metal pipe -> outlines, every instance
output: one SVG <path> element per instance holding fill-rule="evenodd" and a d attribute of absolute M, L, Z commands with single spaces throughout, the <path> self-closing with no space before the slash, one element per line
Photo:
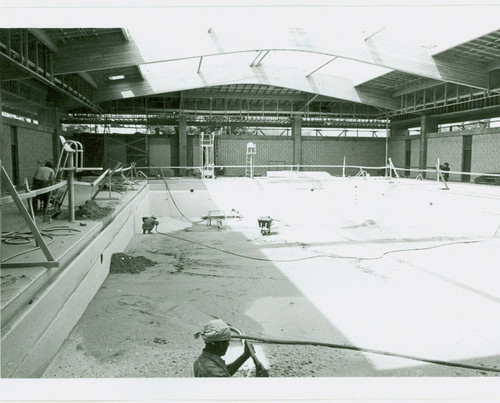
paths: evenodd
<path fill-rule="evenodd" d="M 69 165 L 68 188 L 68 197 L 69 219 L 70 223 L 75 221 L 75 208 L 74 185 L 74 172 L 75 174 L 74 165 L 73 154 L 70 154 L 68 161 Z"/>

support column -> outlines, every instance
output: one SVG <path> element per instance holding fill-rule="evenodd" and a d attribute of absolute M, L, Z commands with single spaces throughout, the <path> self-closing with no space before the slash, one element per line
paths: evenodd
<path fill-rule="evenodd" d="M 438 128 L 438 124 L 434 118 L 428 115 L 421 116 L 421 131 L 420 136 L 419 159 L 419 169 L 427 169 L 427 134 L 437 132 Z M 426 178 L 426 173 L 423 173 L 423 177 Z"/>
<path fill-rule="evenodd" d="M 302 164 L 302 139 L 301 135 L 302 123 L 302 116 L 299 114 L 292 117 L 291 121 L 292 131 L 292 135 L 294 143 L 293 162 L 294 165 L 298 165 Z"/>
<path fill-rule="evenodd" d="M 2 138 L 3 132 L 3 121 L 2 112 L 3 108 L 2 97 L 1 87 L 0 89 L 0 144 L 2 144 L 2 142 L 3 136 Z M 1 79 L 2 73 L 0 69 L 0 71 L 0 82 L 1 84 Z"/>
<path fill-rule="evenodd" d="M 179 118 L 178 134 L 179 154 L 179 166 L 187 166 L 187 119 L 185 115 L 180 115 Z M 182 176 L 186 176 L 186 169 L 180 169 L 178 173 Z"/>
<path fill-rule="evenodd" d="M 1 80 L 2 72 L 0 69 L 0 145 L 2 148 L 6 146 L 4 142 L 3 133 L 3 119 L 2 115 L 3 105 L 2 101 Z M 1 211 L 1 207 L 0 209 L 0 230 L 1 228 L 2 216 Z M 2 170 L 2 166 L 1 153 L 0 156 L 0 171 Z M 3 175 L 0 175 L 0 190 L 2 189 L 1 182 L 1 176 Z M 0 251 L 0 262 L 2 257 L 1 252 L 1 248 Z"/>
<path fill-rule="evenodd" d="M 53 138 L 53 160 L 54 166 L 56 166 L 62 146 L 60 142 L 59 136 L 61 132 L 61 127 L 59 113 L 59 109 L 60 108 L 57 107 L 53 108 L 54 123 Z"/>
<path fill-rule="evenodd" d="M 68 198 L 69 222 L 75 222 L 75 204 L 74 183 L 74 173 L 75 175 L 74 167 L 75 169 L 74 160 L 76 153 L 77 152 L 73 152 L 69 154 L 68 163 L 69 163 L 68 178 Z M 110 188 L 111 190 L 111 185 Z"/>
<path fill-rule="evenodd" d="M 390 129 L 390 137 L 396 137 L 407 136 L 408 134 L 408 128 L 403 126 L 399 126 L 394 124 L 391 124 Z"/>
<path fill-rule="evenodd" d="M 0 146 L 3 148 L 3 147 L 7 147 L 7 145 L 4 141 L 4 139 L 3 134 L 4 136 L 3 129 L 4 131 L 3 123 L 3 119 L 2 112 L 3 108 L 2 97 L 2 92 L 0 87 Z M 1 87 L 1 80 L 2 72 L 0 69 L 0 85 Z M 9 149 L 10 147 L 10 141 L 9 143 Z"/>
<path fill-rule="evenodd" d="M 59 109 L 53 106 L 38 110 L 38 121 L 40 125 L 47 127 L 52 129 L 52 153 L 53 151 L 52 160 L 55 166 L 59 157 L 60 148 L 59 144 L 60 142 L 59 138 L 60 130 Z"/>
<path fill-rule="evenodd" d="M 103 138 L 103 161 L 102 163 L 103 169 L 112 168 L 110 162 L 108 158 L 109 150 L 109 134 L 104 129 Z"/>

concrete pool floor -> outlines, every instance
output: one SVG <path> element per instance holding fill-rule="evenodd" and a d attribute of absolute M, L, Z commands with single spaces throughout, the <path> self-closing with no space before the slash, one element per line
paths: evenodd
<path fill-rule="evenodd" d="M 44 374 L 44 378 L 169 377 L 192 377 L 192 363 L 204 346 L 192 336 L 207 320 L 217 316 L 250 335 L 291 340 L 302 340 L 351 345 L 432 359 L 495 368 L 499 368 L 500 306 L 500 278 L 497 261 L 500 245 L 500 188 L 452 183 L 450 191 L 442 191 L 436 183 L 401 179 L 398 183 L 370 181 L 338 181 L 309 178 L 292 181 L 261 179 L 224 178 L 213 181 L 169 180 L 171 193 L 166 197 L 161 182 L 150 185 L 152 213 L 160 214 L 158 233 L 135 236 L 125 252 L 131 256 L 143 256 L 157 263 L 138 274 L 110 274 L 67 340 Z M 430 364 L 412 360 L 322 347 L 266 344 L 255 344 L 272 377 L 495 376 L 499 373 Z M 193 224 L 181 216 L 172 203 L 173 198 L 183 214 L 194 221 L 211 209 L 238 210 L 244 218 L 225 220 L 222 230 L 215 225 Z M 277 219 L 270 236 L 262 236 L 257 226 L 257 216 L 270 215 Z M 252 367 L 248 364 L 237 376 L 252 376 Z M 240 354 L 241 349 L 235 341 L 230 355 Z"/>

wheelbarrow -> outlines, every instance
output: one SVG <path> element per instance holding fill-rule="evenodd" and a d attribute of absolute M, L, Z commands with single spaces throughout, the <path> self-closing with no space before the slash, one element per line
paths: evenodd
<path fill-rule="evenodd" d="M 271 231 L 271 226 L 274 220 L 269 216 L 262 216 L 258 218 L 258 222 L 260 230 L 262 235 L 269 235 Z"/>

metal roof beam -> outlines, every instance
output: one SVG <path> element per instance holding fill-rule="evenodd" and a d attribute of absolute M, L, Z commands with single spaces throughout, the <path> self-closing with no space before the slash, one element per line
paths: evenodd
<path fill-rule="evenodd" d="M 160 47 L 148 52 L 142 52 L 132 39 L 128 42 L 95 44 L 75 47 L 60 47 L 55 62 L 55 73 L 60 74 L 83 71 L 88 71 L 167 61 L 171 61 L 213 55 L 246 52 L 276 50 L 311 52 L 340 57 L 383 67 L 429 78 L 479 88 L 487 88 L 488 77 L 483 63 L 472 60 L 451 58 L 443 54 L 433 56 L 431 50 L 402 43 L 395 43 L 378 35 L 364 41 L 360 38 L 343 41 L 330 41 L 331 36 L 314 34 L 303 30 L 289 30 L 281 32 L 272 31 L 262 39 L 243 34 L 236 37 L 232 31 L 218 30 L 218 35 L 207 40 L 207 37 L 193 38 L 194 47 L 188 46 L 181 42 L 172 44 L 167 47 Z"/>
<path fill-rule="evenodd" d="M 252 67 L 256 67 L 259 66 L 263 59 L 267 56 L 270 51 L 268 50 L 266 51 L 259 51 L 259 53 L 250 66 Z"/>
<path fill-rule="evenodd" d="M 319 74 L 315 75 L 314 78 L 305 78 L 301 70 L 290 66 L 285 70 L 279 67 L 251 67 L 244 62 L 227 64 L 222 61 L 220 65 L 214 64 L 204 69 L 203 74 L 198 74 L 174 63 L 168 63 L 162 71 L 155 74 L 144 72 L 145 78 L 144 82 L 130 83 L 111 82 L 97 90 L 96 99 L 100 102 L 116 99 L 144 96 L 155 94 L 190 90 L 198 88 L 236 84 L 270 85 L 278 87 L 285 87 L 300 91 L 353 102 L 362 103 L 387 109 L 396 108 L 391 93 L 369 88 L 356 88 L 350 80 Z"/>
<path fill-rule="evenodd" d="M 318 71 L 322 68 L 329 64 L 331 62 L 337 59 L 337 57 L 334 57 L 314 70 L 306 75 L 306 77 L 308 77 Z"/>
<path fill-rule="evenodd" d="M 128 30 L 124 28 L 121 29 L 124 39 L 127 41 L 131 40 L 130 39 L 130 35 Z"/>
<path fill-rule="evenodd" d="M 404 86 L 403 88 L 392 93 L 393 96 L 395 97 L 411 93 L 425 89 L 434 87 L 439 85 L 444 84 L 444 82 L 435 80 L 426 80 L 421 82 Z"/>
<path fill-rule="evenodd" d="M 300 111 L 304 110 L 305 108 L 319 96 L 319 94 L 316 94 L 306 102 L 300 109 Z"/>
<path fill-rule="evenodd" d="M 500 69 L 500 59 L 497 60 L 492 62 L 489 62 L 486 66 L 486 70 L 489 72 L 499 69 Z"/>
<path fill-rule="evenodd" d="M 89 73 L 85 72 L 82 72 L 78 73 L 82 79 L 83 79 L 94 88 L 96 88 L 96 90 L 98 86 L 95 80 L 91 77 Z"/>
<path fill-rule="evenodd" d="M 30 28 L 27 30 L 49 49 L 53 52 L 55 53 L 59 50 L 57 46 L 52 40 L 42 29 Z"/>
<path fill-rule="evenodd" d="M 277 95 L 269 94 L 257 94 L 241 92 L 222 92 L 194 90 L 182 91 L 184 99 L 207 99 L 211 98 L 216 99 L 226 99 L 230 100 L 247 99 L 257 99 L 269 101 L 289 101 L 306 102 L 308 98 L 307 94 L 275 94 Z M 332 98 L 323 96 L 319 96 L 315 101 L 321 101 L 332 102 Z"/>

